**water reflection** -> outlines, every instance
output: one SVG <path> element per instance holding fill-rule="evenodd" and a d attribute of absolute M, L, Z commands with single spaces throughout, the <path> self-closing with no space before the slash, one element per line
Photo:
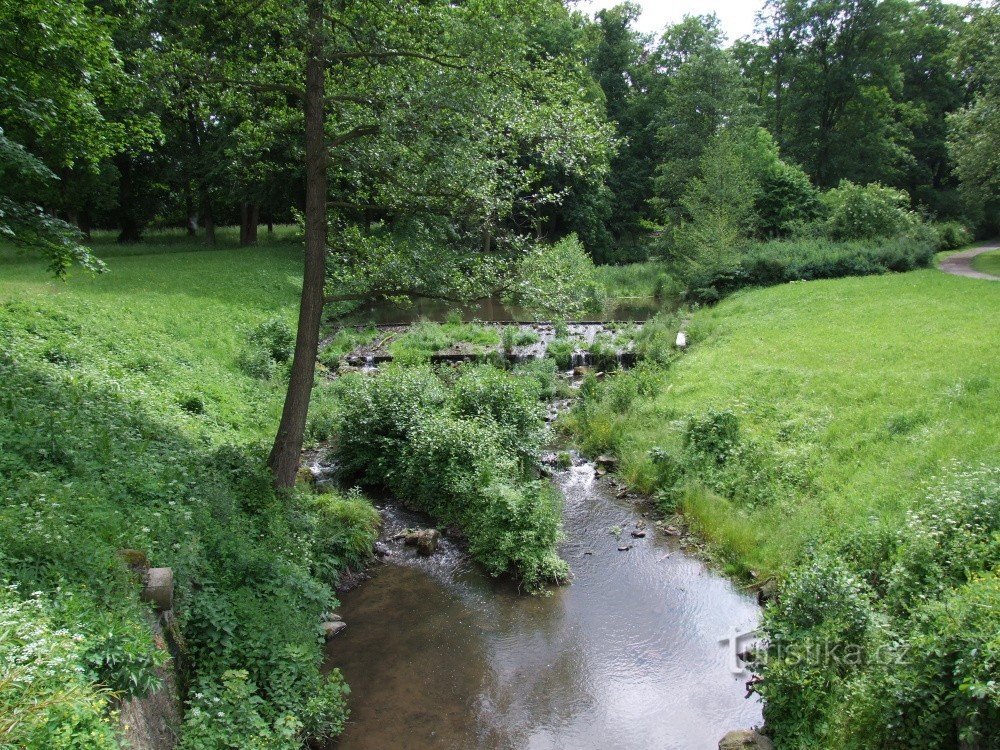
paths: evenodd
<path fill-rule="evenodd" d="M 743 699 L 743 680 L 729 673 L 726 651 L 717 641 L 732 626 L 753 625 L 758 611 L 753 601 L 653 531 L 622 553 L 610 527 L 632 528 L 640 516 L 585 465 L 557 477 L 565 493 L 566 542 L 562 551 L 574 571 L 574 582 L 546 597 L 520 597 L 509 585 L 486 579 L 451 547 L 427 560 L 399 547 L 370 582 L 345 595 L 341 611 L 350 627 L 329 645 L 329 663 L 341 666 L 353 688 L 351 720 L 338 748 L 418 748 L 714 748 L 724 732 L 760 723 L 760 704 Z"/>

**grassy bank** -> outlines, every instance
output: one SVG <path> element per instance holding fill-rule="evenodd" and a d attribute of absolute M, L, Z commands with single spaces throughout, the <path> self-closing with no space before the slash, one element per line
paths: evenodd
<path fill-rule="evenodd" d="M 975 257 L 972 262 L 973 268 L 978 271 L 1000 277 L 1000 250 L 988 252 Z"/>
<path fill-rule="evenodd" d="M 694 349 L 665 363 L 583 385 L 584 398 L 566 422 L 589 452 L 616 451 L 627 482 L 655 495 L 664 511 L 680 510 L 731 572 L 771 579 L 762 627 L 766 645 L 753 659 L 754 690 L 764 697 L 766 726 L 777 747 L 840 750 L 993 747 L 1000 743 L 1000 639 L 1000 465 L 1000 383 L 995 366 L 1000 344 L 1000 284 L 924 270 L 904 274 L 805 282 L 739 292 L 717 306 L 694 313 L 689 330 Z"/>
<path fill-rule="evenodd" d="M 336 735 L 345 717 L 344 688 L 338 674 L 321 677 L 321 616 L 336 606 L 333 588 L 343 567 L 361 565 L 373 543 L 378 517 L 371 505 L 357 497 L 301 492 L 280 499 L 272 492 L 263 461 L 283 395 L 282 364 L 273 362 L 270 381 L 248 373 L 246 361 L 260 362 L 259 325 L 275 331 L 294 318 L 301 250 L 285 241 L 250 249 L 206 249 L 169 237 L 125 250 L 96 244 L 110 271 L 99 277 L 76 274 L 67 283 L 48 280 L 41 264 L 0 249 L 0 456 L 0 580 L 12 586 L 0 598 L 0 622 L 17 636 L 0 644 L 0 663 L 46 676 L 0 688 L 0 713 L 16 718 L 15 746 L 62 748 L 116 748 L 112 709 L 117 699 L 143 693 L 156 684 L 155 669 L 167 655 L 153 642 L 138 598 L 139 580 L 126 569 L 119 550 L 136 550 L 153 565 L 173 567 L 185 668 L 180 677 L 188 705 L 180 748 L 228 747 L 235 736 L 247 746 L 296 748 L 305 740 Z"/>
<path fill-rule="evenodd" d="M 615 450 L 621 455 L 626 479 L 643 490 L 655 492 L 664 484 L 664 455 L 681 459 L 690 423 L 712 413 L 733 412 L 740 437 L 738 454 L 676 498 L 691 521 L 716 544 L 721 557 L 738 569 L 782 574 L 810 541 L 833 534 L 848 534 L 870 516 L 899 519 L 919 494 L 922 484 L 957 459 L 971 464 L 994 461 L 1000 440 L 1000 413 L 988 405 L 1000 403 L 1000 384 L 994 368 L 1000 333 L 990 322 L 1000 314 L 1000 289 L 993 285 L 925 270 L 906 274 L 799 283 L 740 293 L 719 305 L 696 313 L 689 328 L 694 348 L 667 372 L 641 375 L 656 380 L 655 395 L 634 397 L 625 409 L 607 386 L 608 397 L 594 401 L 575 416 L 575 426 L 589 451 Z"/>

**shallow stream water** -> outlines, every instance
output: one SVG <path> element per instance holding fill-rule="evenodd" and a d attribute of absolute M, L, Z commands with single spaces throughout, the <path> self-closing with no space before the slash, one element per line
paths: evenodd
<path fill-rule="evenodd" d="M 628 500 L 620 499 L 608 479 L 597 479 L 592 465 L 582 464 L 556 474 L 554 480 L 564 492 L 565 541 L 560 552 L 573 569 L 573 584 L 553 589 L 550 596 L 522 596 L 508 583 L 487 578 L 447 537 L 436 554 L 426 559 L 391 538 L 405 527 L 427 526 L 426 520 L 388 504 L 382 510 L 386 521 L 382 544 L 388 554 L 371 579 L 343 595 L 340 612 L 349 626 L 327 646 L 328 664 L 340 666 L 352 688 L 350 723 L 336 746 L 342 750 L 452 748 L 710 750 L 726 731 L 761 724 L 760 703 L 744 698 L 746 675 L 734 675 L 732 649 L 719 642 L 734 630 L 751 630 L 759 613 L 754 600 L 649 524 L 644 538 L 631 538 L 641 514 Z"/>

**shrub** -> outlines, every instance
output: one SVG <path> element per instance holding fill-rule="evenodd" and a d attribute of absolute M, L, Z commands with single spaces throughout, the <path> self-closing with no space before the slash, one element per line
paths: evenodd
<path fill-rule="evenodd" d="M 295 335 L 288 323 L 283 318 L 272 318 L 256 326 L 248 335 L 248 340 L 251 345 L 264 351 L 277 363 L 282 364 L 290 360 L 294 350 Z"/>
<path fill-rule="evenodd" d="M 312 555 L 314 573 L 321 579 L 333 584 L 339 582 L 340 572 L 345 569 L 360 569 L 370 557 L 381 521 L 378 511 L 367 501 L 361 498 L 357 492 L 351 492 L 345 497 L 335 493 L 324 493 L 308 498 L 307 502 L 313 521 L 310 535 L 313 551 Z"/>
<path fill-rule="evenodd" d="M 534 458 L 540 446 L 543 435 L 542 411 L 539 402 L 539 393 L 534 380 L 511 376 L 502 370 L 487 366 L 463 367 L 450 392 L 450 408 L 457 416 L 489 421 L 503 449 L 509 454 L 519 456 L 527 463 Z"/>
<path fill-rule="evenodd" d="M 551 358 L 541 358 L 527 361 L 516 365 L 512 372 L 518 377 L 532 379 L 539 399 L 546 402 L 555 399 L 560 392 L 560 382 L 557 376 L 557 368 L 556 361 Z"/>
<path fill-rule="evenodd" d="M 720 264 L 701 266 L 689 278 L 688 299 L 693 302 L 710 304 L 744 287 L 773 285 L 793 281 L 902 272 L 928 266 L 933 259 L 934 244 L 917 231 L 913 235 L 875 242 L 835 242 L 824 239 L 777 241 L 752 245 L 735 260 Z"/>
<path fill-rule="evenodd" d="M 293 715 L 283 715 L 270 719 L 267 702 L 259 695 L 245 670 L 226 670 L 218 682 L 200 682 L 185 714 L 184 728 L 178 750 L 296 750 L 302 746 L 299 736 L 303 725 Z"/>
<path fill-rule="evenodd" d="M 873 183 L 861 186 L 844 179 L 838 187 L 827 192 L 822 198 L 828 209 L 827 230 L 831 238 L 841 241 L 881 239 L 899 236 L 917 223 L 917 217 L 909 209 L 909 199 L 905 192 Z"/>
<path fill-rule="evenodd" d="M 796 225 L 812 222 L 819 218 L 823 211 L 819 192 L 812 184 L 805 172 L 797 166 L 778 161 L 765 170 L 760 179 L 759 190 L 755 205 L 755 211 L 758 231 L 766 237 L 786 236 L 791 233 Z"/>
<path fill-rule="evenodd" d="M 718 463 L 725 461 L 728 455 L 738 444 L 740 439 L 739 420 L 735 413 L 729 410 L 719 411 L 710 410 L 704 417 L 693 417 L 688 422 L 684 437 L 684 445 L 692 452 L 711 461 Z"/>
<path fill-rule="evenodd" d="M 468 535 L 471 554 L 494 576 L 506 571 L 515 573 L 526 587 L 534 589 L 546 581 L 562 579 L 566 571 L 554 552 L 561 522 L 553 495 L 526 479 L 540 443 L 542 423 L 535 380 L 487 366 L 462 367 L 449 388 L 429 369 L 390 368 L 371 378 L 344 378 L 343 410 L 338 453 L 348 477 L 354 476 L 406 498 L 444 524 L 457 524 Z"/>
<path fill-rule="evenodd" d="M 557 337 L 550 342 L 546 351 L 546 356 L 554 360 L 558 369 L 564 371 L 569 369 L 572 365 L 572 360 L 573 354 L 576 350 L 578 342 L 566 337 Z"/>
<path fill-rule="evenodd" d="M 288 362 L 291 358 L 294 348 L 294 335 L 290 327 L 283 319 L 273 318 L 258 325 L 247 334 L 245 345 L 237 359 L 237 365 L 247 376 L 269 381 L 276 373 L 279 365 Z"/>
<path fill-rule="evenodd" d="M 114 721 L 98 682 L 125 697 L 153 688 L 164 653 L 155 647 L 138 600 L 139 583 L 116 553 L 123 548 L 142 550 L 152 563 L 175 570 L 177 622 L 188 653 L 185 686 L 217 685 L 226 670 L 246 669 L 251 693 L 263 701 L 258 711 L 272 730 L 278 716 L 287 716 L 299 747 L 313 727 L 335 727 L 333 704 L 309 704 L 321 692 L 319 619 L 337 604 L 328 582 L 335 575 L 328 551 L 346 560 L 359 555 L 364 539 L 370 539 L 373 512 L 350 503 L 320 508 L 311 497 L 293 493 L 279 498 L 271 487 L 263 449 L 252 445 L 253 425 L 239 428 L 210 414 L 199 420 L 185 419 L 177 405 L 195 385 L 210 388 L 213 397 L 251 399 L 262 389 L 227 368 L 219 369 L 234 381 L 203 383 L 191 380 L 165 391 L 134 368 L 121 365 L 120 342 L 80 339 L 80 358 L 73 373 L 45 359 L 48 335 L 64 333 L 65 321 L 35 308 L 23 311 L 0 307 L 0 377 L 6 385 L 0 394 L 0 566 L 3 578 L 19 584 L 21 591 L 46 591 L 45 624 L 36 612 L 29 648 L 42 655 L 50 630 L 72 654 L 60 653 L 60 694 L 23 696 L 66 703 L 68 723 L 61 722 L 61 708 L 49 710 L 46 728 L 37 728 L 26 713 L 18 730 L 29 734 L 17 747 L 112 748 Z M 239 747 L 251 746 L 222 723 L 212 737 L 227 737 Z M 298 677 L 278 682 L 294 656 Z M 205 728 L 221 720 L 214 712 L 199 719 Z M 3 685 L 0 701 L 19 696 Z M 17 714 L 0 704 L 0 717 Z M 11 673 L 0 665 L 0 683 Z M 9 641 L 0 635 L 0 655 Z"/>
<path fill-rule="evenodd" d="M 936 241 L 936 250 L 941 251 L 953 250 L 964 247 L 973 241 L 972 232 L 964 225 L 956 221 L 938 222 L 930 225 L 935 235 Z"/>

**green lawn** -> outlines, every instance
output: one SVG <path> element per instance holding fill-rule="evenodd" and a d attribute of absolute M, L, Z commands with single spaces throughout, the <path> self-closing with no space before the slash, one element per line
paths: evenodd
<path fill-rule="evenodd" d="M 746 452 L 741 477 L 752 490 L 734 502 L 697 488 L 687 491 L 681 503 L 690 520 L 715 544 L 720 556 L 734 568 L 781 574 L 810 540 L 856 529 L 873 516 L 899 520 L 927 481 L 950 470 L 955 462 L 996 464 L 1000 438 L 1000 375 L 995 371 L 1000 344 L 1000 285 L 926 270 L 903 274 L 798 283 L 739 293 L 715 307 L 696 312 L 689 328 L 694 347 L 671 368 L 653 397 L 641 397 L 624 410 L 605 398 L 583 429 L 583 442 L 592 449 L 615 449 L 622 457 L 625 477 L 643 490 L 654 491 L 659 481 L 647 451 L 658 446 L 679 453 L 687 420 L 714 410 L 732 410 L 737 415 Z"/>
<path fill-rule="evenodd" d="M 995 251 L 987 252 L 975 257 L 972 262 L 972 265 L 975 270 L 1000 277 L 1000 249 Z"/>
<path fill-rule="evenodd" d="M 121 248 L 99 236 L 94 243 L 95 253 L 106 261 L 109 271 L 97 276 L 75 269 L 66 281 L 55 280 L 45 272 L 44 263 L 0 246 L 0 304 L 16 302 L 66 314 L 78 328 L 78 334 L 64 344 L 91 367 L 105 367 L 110 375 L 145 395 L 152 405 L 172 409 L 189 396 L 199 396 L 206 402 L 206 413 L 196 420 L 198 427 L 220 428 L 263 440 L 274 427 L 280 407 L 280 385 L 247 378 L 235 365 L 248 328 L 277 315 L 294 325 L 301 274 L 301 251 L 296 244 L 286 239 L 252 248 L 234 248 L 226 230 L 222 232 L 220 248 L 208 248 L 179 234 L 156 234 L 149 242 Z"/>

